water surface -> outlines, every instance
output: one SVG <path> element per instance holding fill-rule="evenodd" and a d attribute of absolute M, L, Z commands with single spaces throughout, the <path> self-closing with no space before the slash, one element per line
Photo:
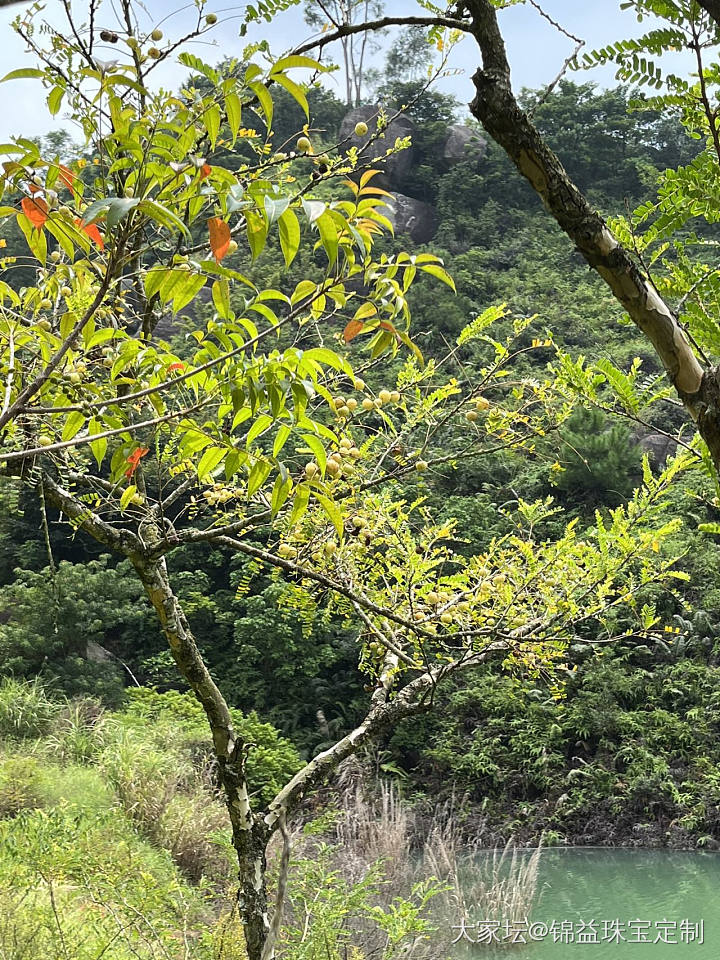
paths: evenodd
<path fill-rule="evenodd" d="M 488 928 L 470 926 L 466 934 L 457 925 L 449 934 L 449 939 L 462 938 L 451 950 L 456 957 L 505 957 L 514 960 L 545 960 L 550 957 L 571 960 L 664 960 L 671 957 L 683 960 L 720 960 L 720 853 L 575 848 L 543 850 L 540 862 L 538 884 L 539 900 L 528 918 L 508 918 L 516 945 L 503 948 L 468 942 L 490 937 Z M 484 869 L 480 856 L 477 869 Z"/>

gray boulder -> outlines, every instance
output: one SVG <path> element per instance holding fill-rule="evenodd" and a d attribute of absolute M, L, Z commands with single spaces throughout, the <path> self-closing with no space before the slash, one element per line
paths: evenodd
<path fill-rule="evenodd" d="M 356 107 L 345 116 L 340 129 L 340 138 L 346 150 L 351 147 L 356 147 L 359 152 L 360 162 L 364 166 L 377 164 L 377 168 L 383 170 L 383 177 L 376 177 L 376 182 L 387 187 L 400 187 L 412 168 L 414 159 L 412 146 L 400 151 L 385 159 L 386 151 L 393 147 L 397 139 L 412 136 L 415 125 L 406 116 L 399 116 L 392 120 L 377 139 L 370 142 L 377 134 L 377 119 L 380 107 L 372 105 Z M 356 136 L 354 130 L 359 121 L 368 125 L 368 133 L 363 137 Z"/>
<path fill-rule="evenodd" d="M 659 433 L 652 433 L 637 437 L 638 444 L 643 453 L 648 455 L 649 459 L 658 466 L 663 466 L 668 458 L 675 455 L 677 447 L 676 441 L 672 438 Z"/>
<path fill-rule="evenodd" d="M 414 243 L 421 244 L 430 241 L 434 236 L 438 227 L 438 218 L 436 209 L 432 205 L 400 193 L 394 192 L 392 200 L 388 200 L 388 208 L 384 211 L 392 223 L 396 234 L 407 234 Z"/>
<path fill-rule="evenodd" d="M 487 149 L 487 141 L 480 136 L 473 128 L 462 124 L 454 124 L 448 128 L 448 135 L 445 143 L 443 155 L 449 166 L 453 166 L 464 160 L 472 159 L 479 160 L 483 158 Z"/>

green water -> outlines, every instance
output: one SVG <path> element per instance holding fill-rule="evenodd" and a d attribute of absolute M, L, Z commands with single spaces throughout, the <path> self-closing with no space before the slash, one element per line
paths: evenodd
<path fill-rule="evenodd" d="M 471 947 L 459 928 L 448 931 L 449 940 L 463 937 L 451 950 L 454 957 L 506 957 L 510 960 L 544 960 L 551 957 L 584 960 L 664 960 L 668 958 L 720 960 L 720 853 L 585 849 L 577 848 L 543 850 L 539 871 L 539 901 L 529 917 L 529 924 L 556 924 L 556 938 L 550 928 L 541 940 L 544 927 L 517 928 L 528 943 L 502 947 L 474 943 Z M 704 942 L 687 942 L 702 920 Z M 471 927 L 466 935 L 475 942 L 482 934 Z M 689 923 L 683 936 L 683 920 Z M 530 929 L 538 939 L 531 940 Z M 525 918 L 506 918 L 518 922 Z"/>

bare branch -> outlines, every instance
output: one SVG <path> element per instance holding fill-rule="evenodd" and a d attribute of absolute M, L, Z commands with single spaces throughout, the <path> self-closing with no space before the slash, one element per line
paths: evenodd
<path fill-rule="evenodd" d="M 464 32 L 472 32 L 472 25 L 462 20 L 439 16 L 433 17 L 413 16 L 397 17 L 389 16 L 372 21 L 355 24 L 343 24 L 333 31 L 322 35 L 293 49 L 291 54 L 296 55 L 323 48 L 329 44 L 355 34 L 381 30 L 393 26 L 406 26 L 415 25 L 432 27 L 439 26 Z"/>

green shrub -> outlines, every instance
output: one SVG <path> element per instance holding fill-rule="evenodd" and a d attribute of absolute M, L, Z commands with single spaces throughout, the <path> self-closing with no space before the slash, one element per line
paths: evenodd
<path fill-rule="evenodd" d="M 37 737 L 48 731 L 52 721 L 57 715 L 61 706 L 49 699 L 43 686 L 37 679 L 27 682 L 18 681 L 11 678 L 5 678 L 0 681 L 0 739 L 19 739 Z"/>
<path fill-rule="evenodd" d="M 9 756 L 0 760 L 0 819 L 14 817 L 22 811 L 42 806 L 40 778 L 40 765 L 37 759 L 24 756 Z"/>
<path fill-rule="evenodd" d="M 146 688 L 132 688 L 127 691 L 127 704 L 120 716 L 134 727 L 140 726 L 165 749 L 170 737 L 179 739 L 201 759 L 210 755 L 211 749 L 210 735 L 203 708 L 191 694 L 173 691 L 162 693 Z M 263 803 L 268 803 L 302 765 L 296 748 L 270 724 L 262 722 L 254 712 L 245 715 L 240 710 L 230 710 L 236 732 L 251 746 L 248 759 L 248 776 L 252 792 L 258 795 Z"/>

